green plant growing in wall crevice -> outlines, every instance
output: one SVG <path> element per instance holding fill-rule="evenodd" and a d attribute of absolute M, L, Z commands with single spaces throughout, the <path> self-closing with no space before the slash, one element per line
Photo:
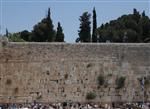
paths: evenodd
<path fill-rule="evenodd" d="M 94 100 L 96 97 L 96 93 L 94 92 L 88 92 L 86 95 L 86 99 L 89 100 Z"/>
<path fill-rule="evenodd" d="M 92 63 L 88 63 L 86 67 L 88 68 L 92 67 Z"/>
<path fill-rule="evenodd" d="M 125 83 L 126 77 L 121 76 L 122 77 L 118 77 L 116 80 L 116 89 L 120 89 L 124 87 L 125 85 Z"/>
<path fill-rule="evenodd" d="M 98 81 L 98 85 L 100 86 L 104 85 L 105 81 L 104 76 L 103 75 L 99 75 L 97 79 Z"/>
<path fill-rule="evenodd" d="M 19 90 L 19 88 L 17 87 L 15 88 L 14 89 L 14 94 L 18 94 Z"/>

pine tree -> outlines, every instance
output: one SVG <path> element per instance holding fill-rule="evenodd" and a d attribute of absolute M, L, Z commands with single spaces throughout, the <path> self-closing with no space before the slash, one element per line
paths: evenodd
<path fill-rule="evenodd" d="M 40 42 L 51 42 L 55 41 L 55 30 L 53 29 L 54 27 L 52 23 L 52 21 L 50 15 L 50 8 L 48 9 L 48 13 L 46 17 L 47 18 L 42 19 L 41 23 L 40 21 L 37 25 L 35 25 L 33 30 L 32 33 L 31 41 Z"/>
<path fill-rule="evenodd" d="M 93 27 L 92 38 L 92 42 L 97 42 L 97 34 L 96 29 L 97 31 L 97 25 L 96 12 L 95 8 L 94 6 L 93 13 Z"/>
<path fill-rule="evenodd" d="M 25 41 L 30 41 L 31 34 L 28 30 L 24 30 L 20 32 L 20 36 L 22 40 L 23 39 Z"/>
<path fill-rule="evenodd" d="M 110 22 L 100 26 L 97 30 L 97 33 L 100 40 L 99 42 L 105 42 L 109 40 L 111 42 L 123 43 L 122 42 L 128 43 L 132 43 L 149 42 L 150 40 L 150 20 L 148 16 L 146 15 L 144 11 L 143 12 L 142 14 L 139 14 L 139 10 L 138 12 L 135 8 L 133 11 L 133 14 L 123 15 L 117 19 L 113 20 L 110 21 Z"/>
<path fill-rule="evenodd" d="M 63 30 L 59 21 L 58 24 L 56 36 L 55 42 L 64 42 L 64 35 Z"/>
<path fill-rule="evenodd" d="M 80 19 L 81 24 L 80 22 L 80 28 L 79 26 L 80 30 L 78 31 L 79 33 L 78 32 L 79 38 L 76 39 L 79 39 L 75 41 L 79 41 L 80 39 L 80 42 L 90 42 L 91 40 L 91 32 L 90 34 L 91 29 L 90 24 L 91 24 L 90 20 L 91 16 L 88 12 L 84 12 L 82 15 L 81 17 L 80 15 L 79 21 Z"/>

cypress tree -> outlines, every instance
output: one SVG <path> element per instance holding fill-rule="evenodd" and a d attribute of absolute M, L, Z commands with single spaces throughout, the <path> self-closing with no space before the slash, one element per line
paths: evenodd
<path fill-rule="evenodd" d="M 48 11 L 47 20 L 46 18 L 47 22 L 47 30 L 48 28 L 47 33 L 48 37 L 47 41 L 50 42 L 56 41 L 55 40 L 55 30 L 52 28 L 54 28 L 50 15 L 51 17 L 50 9 L 49 7 Z"/>
<path fill-rule="evenodd" d="M 145 15 L 145 11 L 142 12 L 142 17 L 143 17 L 147 16 Z"/>
<path fill-rule="evenodd" d="M 6 37 L 8 37 L 9 33 L 7 27 L 6 30 Z"/>
<path fill-rule="evenodd" d="M 95 8 L 94 6 L 93 13 L 93 27 L 92 38 L 92 42 L 97 42 L 97 34 L 96 29 L 97 31 L 97 25 L 96 12 Z"/>
<path fill-rule="evenodd" d="M 55 42 L 64 42 L 64 35 L 63 30 L 59 21 L 58 24 L 56 36 Z"/>
<path fill-rule="evenodd" d="M 139 12 L 140 11 L 136 11 L 138 10 L 134 8 L 133 11 L 133 19 L 137 22 L 135 23 L 139 23 L 139 21 L 141 17 L 141 16 Z"/>

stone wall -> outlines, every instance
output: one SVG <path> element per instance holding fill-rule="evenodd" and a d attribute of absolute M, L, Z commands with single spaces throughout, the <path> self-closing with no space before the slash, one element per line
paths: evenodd
<path fill-rule="evenodd" d="M 150 76 L 150 44 L 113 44 L 109 43 L 105 44 L 77 44 L 55 43 L 1 43 L 0 48 L 0 103 L 7 102 L 30 102 L 34 100 L 41 102 L 61 102 L 65 101 L 82 102 L 87 102 L 86 96 L 88 92 L 92 92 L 96 93 L 96 99 L 92 100 L 94 102 L 102 102 L 121 101 L 125 102 L 134 101 L 142 101 L 143 95 L 140 84 L 139 79 L 145 76 Z M 120 89 L 116 89 L 116 78 L 120 77 L 125 76 L 125 86 Z M 103 75 L 106 83 L 103 86 L 99 86 L 97 79 L 99 75 Z M 148 84 L 145 88 L 145 100 L 150 100 L 150 88 Z"/>

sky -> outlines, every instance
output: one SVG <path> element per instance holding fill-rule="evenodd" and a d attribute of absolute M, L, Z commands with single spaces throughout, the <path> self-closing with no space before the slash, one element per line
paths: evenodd
<path fill-rule="evenodd" d="M 141 14 L 144 9 L 146 14 L 150 17 L 150 0 L 0 0 L 0 28 L 1 34 L 5 34 L 5 29 L 7 28 L 9 32 L 13 33 L 25 30 L 31 31 L 33 30 L 33 26 L 39 22 L 46 16 L 48 8 L 50 7 L 51 11 L 51 17 L 55 30 L 57 27 L 57 23 L 60 22 L 63 28 L 63 29 L 65 36 L 65 41 L 69 43 L 73 43 L 78 36 L 79 24 L 80 26 L 79 18 L 83 13 L 87 11 L 92 14 L 93 7 L 97 8 L 96 9 L 97 15 L 97 25 L 99 26 L 103 23 L 110 22 L 108 21 L 116 19 L 124 14 L 129 14 L 133 12 L 133 8 L 136 8 Z"/>

